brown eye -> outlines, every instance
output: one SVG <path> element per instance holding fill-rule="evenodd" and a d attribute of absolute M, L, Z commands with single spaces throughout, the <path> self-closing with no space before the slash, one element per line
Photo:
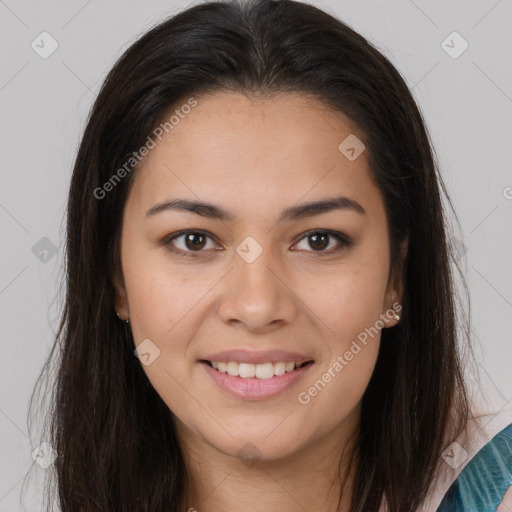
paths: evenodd
<path fill-rule="evenodd" d="M 199 233 L 189 233 L 185 235 L 185 244 L 188 249 L 195 250 L 199 250 L 203 248 L 205 244 L 206 238 L 203 234 Z"/>
<path fill-rule="evenodd" d="M 213 241 L 212 237 L 201 231 L 188 231 L 184 232 L 181 232 L 163 240 L 161 243 L 174 253 L 184 256 L 197 256 L 193 253 L 198 253 L 205 252 L 204 248 L 215 249 L 218 247 Z M 211 247 L 206 247 L 209 239 L 211 242 Z M 176 242 L 182 240 L 181 246 Z"/>
<path fill-rule="evenodd" d="M 183 231 L 168 237 L 162 241 L 162 245 L 166 247 L 172 252 L 180 256 L 199 256 L 208 249 L 223 250 L 215 242 L 212 236 L 202 231 L 194 230 L 196 231 Z M 306 233 L 301 240 L 307 240 L 308 247 L 302 248 L 319 256 L 332 254 L 346 248 L 350 247 L 353 243 L 351 239 L 339 232 L 322 230 L 317 230 Z M 209 241 L 211 242 L 211 246 L 207 247 Z M 178 244 L 181 239 L 181 248 Z M 337 245 L 331 242 L 338 241 Z"/>
<path fill-rule="evenodd" d="M 324 250 L 329 244 L 329 235 L 324 233 L 320 233 L 318 234 L 309 235 L 308 237 L 310 246 L 316 250 Z"/>
<path fill-rule="evenodd" d="M 314 250 L 308 252 L 316 252 L 320 255 L 325 254 L 330 254 L 352 245 L 352 241 L 347 237 L 340 233 L 332 231 L 310 231 L 300 240 L 307 240 L 307 245 Z M 331 245 L 332 238 L 338 242 L 338 246 L 334 245 L 330 250 L 324 250 Z"/>

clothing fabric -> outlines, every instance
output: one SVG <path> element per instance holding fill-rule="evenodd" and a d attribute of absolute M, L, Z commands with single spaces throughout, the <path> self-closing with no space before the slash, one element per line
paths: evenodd
<path fill-rule="evenodd" d="M 512 512 L 512 422 L 494 437 L 472 458 L 449 488 L 436 512 Z"/>

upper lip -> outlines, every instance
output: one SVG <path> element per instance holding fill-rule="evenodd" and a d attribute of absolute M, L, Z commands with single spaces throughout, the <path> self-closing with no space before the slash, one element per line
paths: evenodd
<path fill-rule="evenodd" d="M 253 351 L 242 349 L 237 349 L 219 352 L 205 356 L 202 360 L 220 362 L 228 362 L 233 361 L 241 363 L 260 364 L 268 362 L 294 362 L 303 363 L 312 360 L 312 358 L 296 352 L 280 350 L 258 351 Z"/>

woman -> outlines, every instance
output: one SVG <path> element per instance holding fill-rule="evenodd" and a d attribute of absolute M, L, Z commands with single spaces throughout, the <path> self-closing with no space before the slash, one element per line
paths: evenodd
<path fill-rule="evenodd" d="M 51 359 L 61 343 L 48 438 L 58 456 L 53 462 L 61 511 L 296 510 L 378 511 L 455 510 L 495 510 L 512 481 L 508 444 L 512 428 L 502 429 L 485 449 L 473 454 L 476 436 L 457 338 L 456 302 L 440 191 L 446 194 L 420 112 L 400 75 L 387 59 L 345 24 L 313 6 L 288 0 L 262 0 L 251 2 L 212 2 L 192 7 L 154 27 L 124 53 L 107 77 L 93 107 L 75 163 L 68 202 L 66 304 Z M 464 484 L 471 472 L 468 453 L 477 464 L 500 464 L 502 480 L 481 481 L 488 494 L 485 503 Z"/>

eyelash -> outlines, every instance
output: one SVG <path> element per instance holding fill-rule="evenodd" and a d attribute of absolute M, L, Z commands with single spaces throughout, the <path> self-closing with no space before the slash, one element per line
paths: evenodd
<path fill-rule="evenodd" d="M 331 255 L 340 251 L 353 245 L 353 241 L 345 235 L 336 231 L 326 230 L 311 230 L 303 234 L 304 235 L 296 243 L 300 242 L 309 236 L 316 234 L 327 235 L 336 239 L 341 245 L 334 249 L 318 251 L 306 251 L 308 252 L 312 252 L 319 257 Z M 185 251 L 177 249 L 173 246 L 172 242 L 178 238 L 188 234 L 201 234 L 213 240 L 215 239 L 207 232 L 200 230 L 185 230 L 169 236 L 162 240 L 161 245 L 165 246 L 171 252 L 179 256 L 186 257 L 198 257 L 205 250 L 191 251 Z"/>

